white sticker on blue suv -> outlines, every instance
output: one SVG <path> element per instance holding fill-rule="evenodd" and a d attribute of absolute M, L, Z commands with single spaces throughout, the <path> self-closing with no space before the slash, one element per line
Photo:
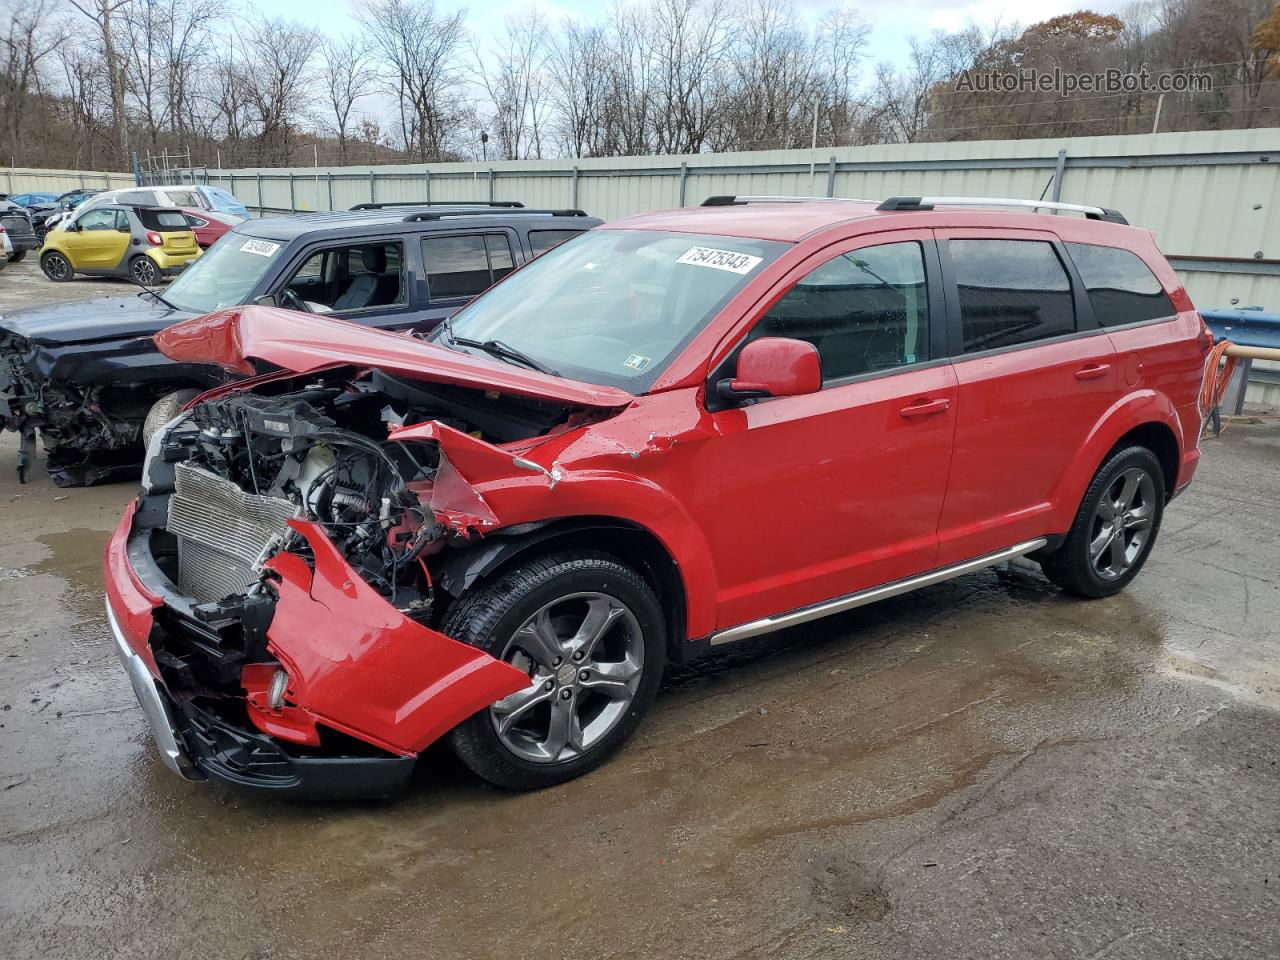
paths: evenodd
<path fill-rule="evenodd" d="M 676 263 L 707 267 L 726 271 L 741 275 L 746 275 L 763 261 L 761 257 L 707 247 L 696 246 L 689 249 L 677 259 Z"/>
<path fill-rule="evenodd" d="M 278 250 L 280 245 L 266 241 L 250 239 L 245 241 L 240 248 L 241 251 L 265 257 L 271 257 Z"/>

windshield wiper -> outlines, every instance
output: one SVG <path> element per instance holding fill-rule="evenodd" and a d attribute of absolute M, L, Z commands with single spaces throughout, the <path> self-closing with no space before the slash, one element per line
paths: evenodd
<path fill-rule="evenodd" d="M 451 344 L 480 350 L 505 361 L 519 364 L 536 371 L 553 376 L 561 376 L 558 372 L 503 341 L 495 339 L 481 341 L 455 335 L 452 330 L 450 320 L 446 318 L 439 326 L 444 338 Z"/>
<path fill-rule="evenodd" d="M 171 309 L 176 310 L 181 309 L 164 298 L 159 294 L 134 277 L 130 270 L 128 277 L 145 292 L 162 304 Z"/>

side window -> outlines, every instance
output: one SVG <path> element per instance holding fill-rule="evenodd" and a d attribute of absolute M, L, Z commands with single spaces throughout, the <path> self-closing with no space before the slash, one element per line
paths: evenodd
<path fill-rule="evenodd" d="M 101 209 L 87 212 L 77 220 L 81 230 L 108 230 L 115 229 L 118 211 Z"/>
<path fill-rule="evenodd" d="M 967 239 L 948 241 L 959 295 L 964 353 L 973 352 L 1031 342 L 1072 332 L 1075 328 L 1074 308 L 1069 278 L 1052 245 L 1045 241 Z"/>
<path fill-rule="evenodd" d="M 440 236 L 423 238 L 422 247 L 430 300 L 442 300 L 475 296 L 515 269 L 509 242 L 505 234 L 486 235 Z"/>
<path fill-rule="evenodd" d="M 536 257 L 565 241 L 583 232 L 576 230 L 537 230 L 529 232 L 528 236 L 532 255 Z"/>
<path fill-rule="evenodd" d="M 401 275 L 402 247 L 398 242 L 353 245 L 317 251 L 307 258 L 286 283 L 285 288 L 319 312 L 358 310 L 396 305 L 405 302 Z"/>
<path fill-rule="evenodd" d="M 1111 326 L 1173 316 L 1176 312 L 1165 290 L 1146 264 L 1132 252 L 1123 249 L 1080 243 L 1067 243 L 1067 248 L 1085 287 L 1096 319 L 1101 326 Z"/>
<path fill-rule="evenodd" d="M 772 336 L 800 339 L 814 344 L 819 353 L 824 382 L 929 360 L 929 307 L 922 247 L 918 242 L 903 242 L 863 248 L 838 256 L 815 269 L 795 285 L 754 327 L 749 339 Z"/>

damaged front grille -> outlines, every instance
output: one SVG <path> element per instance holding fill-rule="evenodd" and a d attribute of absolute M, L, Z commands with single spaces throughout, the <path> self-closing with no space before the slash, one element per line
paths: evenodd
<path fill-rule="evenodd" d="M 289 500 L 246 493 L 231 482 L 203 469 L 186 464 L 177 464 L 175 468 L 175 489 L 169 500 L 167 528 L 178 540 L 178 586 L 185 594 L 203 602 L 213 602 L 242 593 L 258 578 L 261 564 L 288 533 L 286 521 L 298 515 L 300 509 Z"/>

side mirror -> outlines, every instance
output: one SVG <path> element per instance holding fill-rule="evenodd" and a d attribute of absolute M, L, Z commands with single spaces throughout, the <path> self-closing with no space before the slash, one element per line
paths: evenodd
<path fill-rule="evenodd" d="M 822 383 L 819 355 L 816 347 L 805 341 L 788 338 L 766 337 L 749 343 L 741 350 L 737 365 L 737 374 L 734 378 L 722 380 L 717 384 L 717 392 L 723 401 L 738 402 L 749 399 L 802 395 L 820 391 Z"/>

